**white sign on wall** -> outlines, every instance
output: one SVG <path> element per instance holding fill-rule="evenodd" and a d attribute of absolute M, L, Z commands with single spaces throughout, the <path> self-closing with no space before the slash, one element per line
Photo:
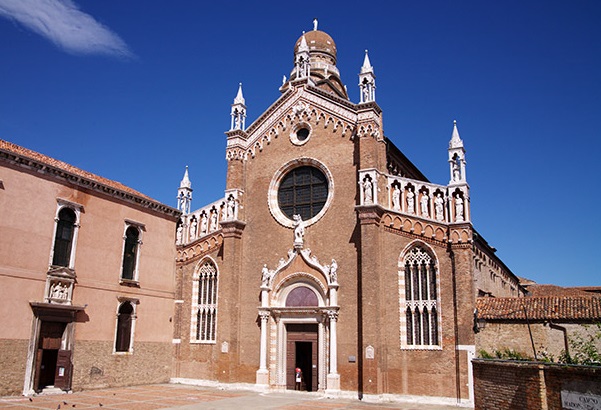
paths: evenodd
<path fill-rule="evenodd" d="M 587 410 L 601 410 L 601 396 L 597 395 L 577 392 L 567 391 L 561 391 L 562 407 L 564 409 Z"/>

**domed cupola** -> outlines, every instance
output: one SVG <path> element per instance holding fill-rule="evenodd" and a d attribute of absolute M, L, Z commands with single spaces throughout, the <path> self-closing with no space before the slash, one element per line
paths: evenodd
<path fill-rule="evenodd" d="M 295 65 L 290 75 L 290 81 L 300 80 L 309 77 L 312 83 L 316 86 L 336 95 L 341 98 L 348 99 L 348 95 L 345 87 L 340 78 L 340 74 L 336 64 L 337 54 L 336 45 L 331 36 L 324 32 L 317 29 L 317 18 L 314 21 L 314 30 L 302 34 L 296 42 L 294 49 L 294 61 Z"/>

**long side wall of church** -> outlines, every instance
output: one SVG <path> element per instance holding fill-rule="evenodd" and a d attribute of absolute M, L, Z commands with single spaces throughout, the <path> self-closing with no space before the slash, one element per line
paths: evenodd
<path fill-rule="evenodd" d="M 448 397 L 454 398 L 458 394 L 464 399 L 470 397 L 467 388 L 462 388 L 468 383 L 468 359 L 467 352 L 455 349 L 457 344 L 473 345 L 472 325 L 460 317 L 459 329 L 455 329 L 455 301 L 472 298 L 470 288 L 453 283 L 452 263 L 445 243 L 432 240 L 425 240 L 416 235 L 387 232 L 382 235 L 381 257 L 383 274 L 380 279 L 380 312 L 381 322 L 380 337 L 383 344 L 376 351 L 382 377 L 382 391 L 394 394 Z M 405 313 L 405 307 L 401 305 L 401 292 L 404 299 L 404 289 L 401 285 L 401 259 L 403 251 L 414 245 L 419 245 L 434 253 L 437 260 L 438 272 L 439 328 L 440 348 L 416 349 L 401 346 L 401 339 L 406 336 L 402 318 Z M 469 271 L 462 275 L 469 281 Z M 455 286 L 461 294 L 456 295 Z M 456 380 L 459 373 L 460 379 Z"/>

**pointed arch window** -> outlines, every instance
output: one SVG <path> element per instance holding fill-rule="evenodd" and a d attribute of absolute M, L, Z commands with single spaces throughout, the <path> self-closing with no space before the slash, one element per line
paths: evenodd
<path fill-rule="evenodd" d="M 218 280 L 218 273 L 216 265 L 210 260 L 206 260 L 201 262 L 194 277 L 192 300 L 191 325 L 191 334 L 190 341 L 193 343 L 215 343 L 216 339 L 217 310 Z"/>
<path fill-rule="evenodd" d="M 400 322 L 404 323 L 401 329 L 401 347 L 406 348 L 440 348 L 439 332 L 438 303 L 438 273 L 435 259 L 423 247 L 417 246 L 408 251 L 404 258 L 401 271 L 401 286 L 400 293 L 402 318 Z"/>

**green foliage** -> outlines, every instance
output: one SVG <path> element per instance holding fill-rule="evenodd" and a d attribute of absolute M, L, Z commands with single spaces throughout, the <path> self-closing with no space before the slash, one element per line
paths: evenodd
<path fill-rule="evenodd" d="M 509 348 L 505 348 L 501 350 L 495 349 L 492 354 L 481 348 L 478 352 L 480 358 L 489 359 L 517 360 L 522 361 L 531 361 L 532 358 L 514 350 Z"/>
<path fill-rule="evenodd" d="M 601 345 L 601 322 L 594 325 L 598 329 L 590 334 L 585 335 L 577 334 L 574 336 L 568 338 L 570 346 L 570 353 L 563 351 L 562 352 L 558 360 L 560 363 L 586 365 L 601 366 L 601 351 L 599 351 L 598 345 Z M 591 325 L 584 325 L 584 327 L 588 329 Z"/>

